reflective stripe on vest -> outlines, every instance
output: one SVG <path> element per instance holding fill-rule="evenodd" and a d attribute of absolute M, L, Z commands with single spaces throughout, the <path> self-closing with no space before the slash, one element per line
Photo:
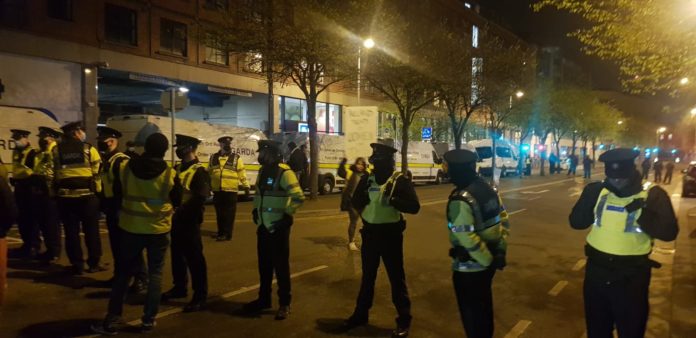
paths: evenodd
<path fill-rule="evenodd" d="M 396 172 L 382 185 L 378 185 L 375 180 L 374 175 L 368 176 L 368 193 L 370 201 L 363 211 L 361 217 L 367 222 L 371 224 L 379 224 L 394 223 L 399 221 L 403 218 L 400 212 L 388 203 L 391 198 L 398 178 L 402 176 L 401 172 Z M 392 183 L 392 187 L 391 191 L 387 192 L 385 190 L 390 183 Z M 388 196 L 384 195 L 388 192 Z"/>
<path fill-rule="evenodd" d="M 114 165 L 119 159 L 124 160 L 131 159 L 123 153 L 119 152 L 111 156 L 107 162 L 107 165 L 103 169 L 100 175 L 102 179 L 104 197 L 110 198 L 114 196 L 113 191 L 113 186 L 115 179 L 113 173 Z"/>
<path fill-rule="evenodd" d="M 200 163 L 195 163 L 185 170 L 182 173 L 181 168 L 181 164 L 177 166 L 176 173 L 179 178 L 183 188 L 182 203 L 187 202 L 192 197 L 192 193 L 190 189 L 190 185 L 197 170 L 204 166 Z"/>
<path fill-rule="evenodd" d="M 625 206 L 629 204 L 635 199 L 641 199 L 646 200 L 649 190 L 653 185 L 645 185 L 643 190 L 632 196 L 622 198 L 615 195 L 605 188 L 601 192 L 595 207 L 595 221 L 590 232 L 587 237 L 587 242 L 596 249 L 603 252 L 616 255 L 642 255 L 649 254 L 652 248 L 652 238 L 648 235 L 642 232 L 637 221 L 641 214 L 642 208 L 630 213 L 626 211 Z"/>
<path fill-rule="evenodd" d="M 169 194 L 174 184 L 174 177 L 175 173 L 173 169 L 167 167 L 161 175 L 149 180 L 139 179 L 133 174 L 127 163 L 122 163 L 121 178 L 123 190 L 123 195 L 121 211 L 120 227 L 129 232 L 144 234 L 152 234 L 165 233 L 169 231 L 171 227 L 171 220 L 174 210 Z"/>
<path fill-rule="evenodd" d="M 58 144 L 54 141 L 48 145 L 47 149 L 38 153 L 35 163 L 34 170 L 34 174 L 46 177 L 47 178 L 52 178 L 54 173 L 53 162 L 53 158 L 52 154 L 53 150 Z"/>
<path fill-rule="evenodd" d="M 498 225 L 501 221 L 501 216 L 499 214 L 492 218 L 485 220 L 483 218 L 481 210 L 478 201 L 467 191 L 463 190 L 458 192 L 456 196 L 451 197 L 447 204 L 445 214 L 448 218 L 448 226 L 453 232 L 460 232 L 465 230 L 469 232 L 481 231 L 493 226 Z M 449 218 L 449 204 L 455 200 L 463 201 L 469 205 L 472 211 L 474 218 L 474 225 L 454 225 Z M 504 208 L 501 204 L 501 212 Z M 454 230 L 458 228 L 458 231 Z"/>
<path fill-rule="evenodd" d="M 24 179 L 29 177 L 33 174 L 33 170 L 34 164 L 30 164 L 30 166 L 26 163 L 29 153 L 33 151 L 34 149 L 27 145 L 22 151 L 14 150 L 13 153 L 12 163 L 13 173 L 12 177 L 15 179 Z"/>
<path fill-rule="evenodd" d="M 238 167 L 239 155 L 235 154 L 231 154 L 229 156 L 221 156 L 217 153 L 211 156 L 208 168 L 210 172 L 211 182 L 211 187 L 213 191 L 227 191 L 234 192 L 238 191 L 239 184 Z"/>

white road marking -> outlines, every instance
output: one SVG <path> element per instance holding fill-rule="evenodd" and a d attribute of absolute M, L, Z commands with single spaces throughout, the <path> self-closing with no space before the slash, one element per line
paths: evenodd
<path fill-rule="evenodd" d="M 571 178 L 567 178 L 569 179 L 564 179 L 551 182 L 534 185 L 516 188 L 506 190 L 502 190 L 498 193 L 503 194 L 514 192 L 542 187 L 568 182 L 574 180 Z M 421 206 L 425 206 L 446 203 L 449 199 L 443 199 L 441 200 L 435 200 L 421 203 Z"/>
<path fill-rule="evenodd" d="M 503 337 L 506 338 L 516 338 L 523 334 L 526 329 L 530 326 L 532 322 L 528 320 L 521 320 Z"/>
<path fill-rule="evenodd" d="M 508 217 L 510 215 L 518 214 L 517 213 L 523 212 L 527 210 L 528 209 L 524 208 L 522 209 L 516 210 L 508 213 Z"/>
<path fill-rule="evenodd" d="M 681 197 L 681 194 L 677 193 L 675 193 L 670 196 L 674 197 Z"/>
<path fill-rule="evenodd" d="M 569 197 L 573 197 L 581 195 L 582 192 L 580 191 L 576 191 L 578 192 L 575 192 L 569 195 Z"/>
<path fill-rule="evenodd" d="M 527 199 L 527 201 L 532 201 L 537 200 L 541 198 L 542 197 L 539 196 L 535 197 Z"/>
<path fill-rule="evenodd" d="M 574 271 L 578 271 L 582 269 L 586 264 L 586 259 L 582 258 L 584 259 L 580 259 L 573 267 L 572 270 Z"/>
<path fill-rule="evenodd" d="M 568 281 L 563 280 L 558 282 L 557 282 L 555 286 L 548 292 L 548 295 L 553 296 L 558 296 L 563 289 L 568 285 Z"/>
<path fill-rule="evenodd" d="M 211 297 L 208 299 L 213 301 L 217 298 L 225 299 L 248 292 L 256 290 L 260 287 L 259 283 L 251 286 L 243 287 L 237 290 L 223 294 L 217 297 Z M 301 271 L 290 275 L 291 279 L 299 277 L 304 275 L 322 270 L 329 267 L 326 265 L 321 265 L 316 267 Z M 183 312 L 183 307 L 176 307 L 165 311 L 159 312 L 156 318 L 159 319 L 175 314 Z M 129 321 L 127 324 L 131 326 L 136 326 L 142 323 L 140 319 Z M 99 335 L 92 335 L 94 336 L 89 336 L 90 338 L 95 337 L 99 337 Z M 278 283 L 274 278 L 273 283 L 274 284 Z"/>
<path fill-rule="evenodd" d="M 551 190 L 546 189 L 545 190 L 535 191 L 523 191 L 520 193 L 525 194 L 539 194 L 544 193 L 549 191 Z"/>

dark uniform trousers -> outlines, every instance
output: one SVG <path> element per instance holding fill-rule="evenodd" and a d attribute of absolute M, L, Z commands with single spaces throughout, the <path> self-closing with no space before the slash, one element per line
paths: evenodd
<path fill-rule="evenodd" d="M 201 236 L 201 224 L 185 220 L 180 213 L 175 213 L 172 224 L 171 239 L 171 258 L 173 279 L 174 287 L 179 290 L 187 290 L 188 278 L 188 271 L 191 274 L 192 286 L 194 293 L 194 298 L 205 299 L 208 293 L 207 268 L 206 261 L 203 252 L 203 248 Z"/>
<path fill-rule="evenodd" d="M 384 263 L 391 286 L 392 301 L 398 313 L 397 324 L 402 327 L 409 327 L 411 322 L 411 315 L 410 311 L 411 303 L 408 295 L 403 264 L 403 230 L 406 225 L 402 222 L 385 224 L 367 225 L 360 230 L 362 238 L 361 256 L 362 260 L 362 280 L 355 311 L 357 315 L 366 317 L 373 303 L 375 282 L 381 259 Z"/>
<path fill-rule="evenodd" d="M 88 255 L 87 263 L 91 267 L 96 267 L 99 263 L 101 258 L 102 252 L 99 230 L 99 200 L 97 196 L 95 194 L 79 197 L 58 197 L 58 206 L 65 231 L 65 243 L 67 255 L 72 265 L 82 267 L 84 262 L 83 252 L 80 239 L 80 224 L 84 234 Z"/>
<path fill-rule="evenodd" d="M 34 207 L 32 192 L 33 187 L 31 179 L 27 178 L 28 179 L 15 180 L 14 194 L 16 203 L 18 210 L 18 216 L 17 223 L 20 236 L 24 244 L 22 246 L 22 250 L 29 253 L 32 249 L 38 251 L 41 246 L 41 241 L 39 235 L 39 227 L 37 221 L 37 216 L 40 212 L 40 210 L 35 210 Z"/>
<path fill-rule="evenodd" d="M 140 281 L 147 281 L 147 270 L 144 259 L 142 255 L 136 257 L 130 265 L 124 264 L 120 258 L 122 256 L 120 252 L 121 243 L 126 232 L 119 227 L 120 217 L 120 209 L 121 201 L 117 198 L 103 198 L 101 201 L 102 209 L 106 217 L 106 223 L 109 233 L 109 241 L 114 261 L 114 276 L 118 275 L 120 269 L 124 268 L 127 269 L 126 274 L 129 278 L 133 276 Z"/>
<path fill-rule="evenodd" d="M 262 225 L 257 228 L 257 244 L 258 266 L 260 278 L 259 300 L 271 304 L 272 284 L 273 276 L 275 271 L 278 287 L 279 306 L 288 306 L 291 302 L 291 289 L 289 259 L 289 247 L 290 225 L 284 225 L 280 226 L 271 234 L 265 226 Z"/>
<path fill-rule="evenodd" d="M 619 338 L 640 338 L 644 337 L 649 310 L 649 287 L 651 275 L 651 267 L 647 264 L 633 267 L 615 268 L 609 268 L 593 263 L 591 259 L 587 262 L 584 286 L 585 315 L 587 319 L 587 330 L 588 338 L 613 338 L 612 332 L 615 323 Z"/>
<path fill-rule="evenodd" d="M 36 185 L 32 188 L 32 194 L 33 210 L 36 210 L 36 217 L 38 225 L 43 237 L 44 243 L 46 247 L 46 256 L 60 258 L 61 250 L 61 236 L 60 223 L 57 204 L 56 200 L 49 195 L 48 187 L 46 183 L 37 181 Z"/>
<path fill-rule="evenodd" d="M 465 272 L 453 271 L 453 283 L 454 287 L 462 323 L 468 338 L 492 338 L 494 330 L 493 303 L 492 290 L 492 280 L 495 273 L 495 269 L 489 268 L 486 270 L 475 272 Z"/>
<path fill-rule="evenodd" d="M 217 219 L 218 235 L 230 237 L 232 236 L 236 212 L 237 196 L 237 192 L 215 191 L 214 194 L 214 202 Z"/>

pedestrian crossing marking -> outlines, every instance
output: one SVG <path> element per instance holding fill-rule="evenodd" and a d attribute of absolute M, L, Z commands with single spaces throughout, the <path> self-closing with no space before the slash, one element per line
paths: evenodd
<path fill-rule="evenodd" d="M 568 285 L 568 281 L 563 280 L 558 282 L 556 284 L 548 293 L 550 296 L 558 296 L 563 289 Z"/>
<path fill-rule="evenodd" d="M 580 259 L 573 267 L 572 270 L 574 271 L 578 271 L 582 269 L 585 265 L 586 263 L 586 259 L 582 258 L 584 259 Z"/>
<path fill-rule="evenodd" d="M 505 338 L 516 338 L 523 334 L 526 329 L 530 326 L 532 322 L 528 320 L 520 320 L 504 337 Z"/>

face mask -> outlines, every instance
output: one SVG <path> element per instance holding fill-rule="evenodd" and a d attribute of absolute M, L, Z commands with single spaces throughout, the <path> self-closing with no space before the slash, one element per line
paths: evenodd
<path fill-rule="evenodd" d="M 39 145 L 42 151 L 43 149 L 43 151 L 47 150 L 49 143 L 49 141 L 47 139 L 43 138 L 39 140 Z"/>
<path fill-rule="evenodd" d="M 15 140 L 16 148 L 21 150 L 22 149 L 26 148 L 28 144 L 28 141 L 25 139 L 21 139 L 19 140 Z"/>
<path fill-rule="evenodd" d="M 221 148 L 226 152 L 230 152 L 231 150 L 231 145 L 225 145 Z"/>
<path fill-rule="evenodd" d="M 98 141 L 97 146 L 98 150 L 103 153 L 108 152 L 109 148 L 107 142 L 103 141 Z"/>
<path fill-rule="evenodd" d="M 186 153 L 185 149 L 177 148 L 175 152 L 177 157 L 180 159 L 183 159 L 187 152 Z"/>
<path fill-rule="evenodd" d="M 82 142 L 86 142 L 87 138 L 87 136 L 86 132 L 82 131 L 81 132 L 80 141 Z"/>
<path fill-rule="evenodd" d="M 280 163 L 280 159 L 275 152 L 274 152 L 267 150 L 262 150 L 259 154 L 258 158 L 258 162 L 262 165 L 272 165 Z"/>
<path fill-rule="evenodd" d="M 627 186 L 630 182 L 630 180 L 626 178 L 607 178 L 608 183 L 612 185 L 614 187 L 619 190 L 621 190 Z"/>
<path fill-rule="evenodd" d="M 128 147 L 127 150 L 131 152 L 135 152 L 135 147 Z"/>

